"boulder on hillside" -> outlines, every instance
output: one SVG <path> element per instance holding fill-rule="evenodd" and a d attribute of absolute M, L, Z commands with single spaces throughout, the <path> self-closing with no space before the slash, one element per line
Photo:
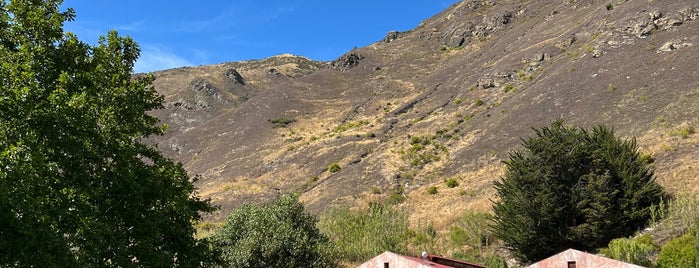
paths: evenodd
<path fill-rule="evenodd" d="M 225 75 L 237 84 L 241 85 L 245 85 L 245 80 L 239 72 L 235 69 L 230 69 L 225 72 Z"/>
<path fill-rule="evenodd" d="M 403 33 L 398 31 L 389 31 L 386 35 L 383 40 L 383 42 L 388 43 L 392 42 L 403 36 Z"/>
<path fill-rule="evenodd" d="M 358 65 L 360 61 L 364 58 L 362 55 L 352 52 L 342 56 L 336 60 L 332 62 L 332 66 L 336 69 L 342 71 L 346 71 Z"/>

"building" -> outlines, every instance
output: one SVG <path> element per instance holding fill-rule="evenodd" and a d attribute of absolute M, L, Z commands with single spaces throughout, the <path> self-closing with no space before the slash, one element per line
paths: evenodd
<path fill-rule="evenodd" d="M 636 265 L 584 252 L 573 249 L 569 249 L 562 252 L 540 261 L 529 266 L 527 268 L 591 268 L 643 268 L 643 266 Z"/>
<path fill-rule="evenodd" d="M 487 268 L 487 267 L 458 260 L 451 259 L 439 256 L 431 255 L 425 252 L 422 257 L 415 257 L 400 255 L 387 251 L 369 260 L 357 267 L 358 268 Z"/>

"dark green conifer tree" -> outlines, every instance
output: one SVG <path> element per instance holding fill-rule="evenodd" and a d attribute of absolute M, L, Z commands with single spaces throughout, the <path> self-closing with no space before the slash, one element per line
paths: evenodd
<path fill-rule="evenodd" d="M 613 238 L 628 236 L 644 226 L 650 218 L 650 206 L 659 203 L 664 193 L 662 188 L 654 180 L 652 158 L 639 153 L 635 140 L 626 140 L 616 137 L 612 130 L 604 126 L 594 127 L 591 132 L 584 129 L 564 126 L 562 120 L 557 120 L 548 127 L 535 130 L 535 136 L 523 141 L 523 149 L 512 151 L 506 163 L 506 174 L 494 184 L 498 194 L 493 206 L 495 214 L 493 227 L 495 235 L 504 241 L 513 251 L 519 259 L 526 262 L 539 260 L 566 249 L 592 250 L 605 246 Z"/>

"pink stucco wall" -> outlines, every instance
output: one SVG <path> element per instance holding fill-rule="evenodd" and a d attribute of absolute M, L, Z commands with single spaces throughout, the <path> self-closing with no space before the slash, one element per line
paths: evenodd
<path fill-rule="evenodd" d="M 425 268 L 446 267 L 441 265 L 432 263 L 428 261 L 421 260 L 417 258 L 411 258 L 390 252 L 387 251 L 371 259 L 356 268 L 385 268 L 384 264 L 388 262 L 389 268 Z"/>
<path fill-rule="evenodd" d="M 576 268 L 642 268 L 644 267 L 595 255 L 572 249 L 569 249 L 560 253 L 538 262 L 527 267 L 528 268 L 566 268 L 568 263 L 574 261 L 576 264 Z"/>

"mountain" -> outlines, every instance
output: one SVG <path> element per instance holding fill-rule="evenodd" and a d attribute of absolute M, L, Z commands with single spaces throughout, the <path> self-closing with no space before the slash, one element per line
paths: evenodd
<path fill-rule="evenodd" d="M 654 155 L 657 180 L 670 191 L 699 191 L 699 135 L 694 133 L 699 121 L 699 2 L 692 0 L 596 1 L 592 0 L 484 1 L 468 0 L 457 3 L 408 32 L 389 32 L 382 41 L 350 51 L 333 62 L 320 62 L 293 55 L 279 55 L 267 59 L 174 69 L 155 73 L 154 88 L 165 96 L 165 109 L 154 112 L 169 128 L 168 134 L 153 140 L 166 155 L 182 163 L 191 175 L 201 175 L 197 184 L 201 195 L 222 208 L 218 214 L 206 216 L 213 221 L 223 220 L 230 210 L 244 203 L 268 200 L 283 192 L 298 192 L 310 211 L 318 213 L 334 205 L 347 204 L 354 206 L 401 196 L 414 224 L 431 222 L 438 228 L 447 224 L 467 210 L 488 211 L 494 192 L 491 183 L 504 173 L 502 161 L 527 137 L 533 134 L 532 127 L 541 127 L 560 117 L 570 124 L 588 127 L 600 124 L 611 126 L 621 137 L 636 137 L 643 151 Z M 453 177 L 460 185 L 449 189 L 443 181 Z M 437 186 L 437 194 L 428 194 L 426 188 Z"/>

